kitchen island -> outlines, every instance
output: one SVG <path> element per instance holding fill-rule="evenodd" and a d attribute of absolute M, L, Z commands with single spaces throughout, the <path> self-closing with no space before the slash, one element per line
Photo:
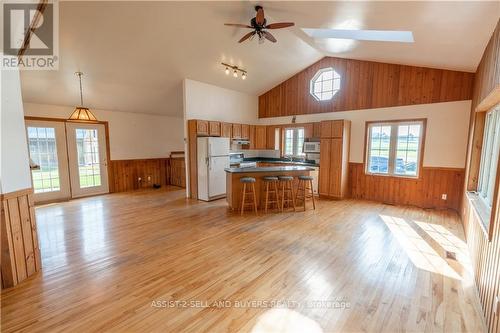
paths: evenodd
<path fill-rule="evenodd" d="M 231 210 L 236 210 L 240 209 L 243 184 L 240 182 L 240 178 L 245 177 L 252 177 L 256 179 L 255 187 L 257 200 L 257 205 L 260 211 L 264 207 L 265 193 L 265 185 L 262 179 L 265 176 L 294 176 L 294 187 L 296 187 L 298 181 L 297 177 L 301 175 L 309 175 L 311 171 L 314 171 L 314 168 L 307 166 L 270 166 L 268 167 L 225 168 L 226 176 L 226 199 Z M 251 209 L 251 207 L 247 207 L 245 209 Z"/>

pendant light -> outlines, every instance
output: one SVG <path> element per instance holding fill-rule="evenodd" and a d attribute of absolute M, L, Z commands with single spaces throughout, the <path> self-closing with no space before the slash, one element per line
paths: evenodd
<path fill-rule="evenodd" d="M 75 75 L 79 76 L 80 92 L 80 106 L 77 106 L 71 115 L 68 120 L 75 121 L 92 122 L 96 122 L 97 120 L 93 113 L 87 108 L 83 106 L 82 80 L 83 73 L 81 72 L 76 72 Z"/>

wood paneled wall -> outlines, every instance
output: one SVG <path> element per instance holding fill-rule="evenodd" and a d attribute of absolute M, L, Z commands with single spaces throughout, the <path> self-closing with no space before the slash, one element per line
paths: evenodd
<path fill-rule="evenodd" d="M 464 169 L 444 168 L 423 167 L 421 171 L 421 175 L 420 179 L 413 179 L 396 177 L 368 175 L 364 172 L 364 163 L 349 163 L 349 184 L 352 198 L 373 200 L 391 204 L 404 205 L 411 205 L 424 208 L 449 209 L 453 209 L 459 211 L 461 201 L 464 176 Z M 442 200 L 442 194 L 447 194 L 447 200 Z"/>
<path fill-rule="evenodd" d="M 473 148 L 480 150 L 481 146 L 476 143 L 481 141 L 482 134 L 477 138 L 478 132 L 482 133 L 480 121 L 484 121 L 484 116 L 477 117 L 474 111 L 494 90 L 500 88 L 500 19 L 478 66 L 474 84 L 469 137 L 467 177 L 468 181 L 463 191 L 462 218 L 467 242 L 475 275 L 475 280 L 489 333 L 500 333 L 500 314 L 495 314 L 495 297 L 500 297 L 500 231 L 499 194 L 497 185 L 497 204 L 492 216 L 497 216 L 491 222 L 494 227 L 491 231 L 491 241 L 483 229 L 480 218 L 465 193 L 468 188 L 473 190 L 476 176 L 471 174 L 478 167 L 472 160 L 477 157 Z M 497 171 L 497 184 L 499 179 L 500 167 Z"/>
<path fill-rule="evenodd" d="M 259 97 L 259 118 L 309 114 L 375 108 L 466 100 L 471 99 L 472 86 L 474 74 L 465 72 L 384 63 L 329 57 L 325 57 L 272 89 Z M 332 100 L 320 102 L 310 95 L 310 80 L 318 70 L 327 67 L 332 67 L 341 75 L 341 88 Z"/>
<path fill-rule="evenodd" d="M 31 188 L 1 195 L 1 200 L 1 266 L 2 288 L 12 287 L 31 276 L 41 269 L 41 260 L 37 232 L 36 220 L 34 211 L 33 192 Z"/>
<path fill-rule="evenodd" d="M 112 177 L 110 177 L 110 192 L 121 192 L 139 189 L 140 188 L 152 187 L 153 184 L 168 185 L 170 177 L 169 158 L 156 158 L 154 159 L 115 160 L 111 160 L 111 167 Z M 140 176 L 141 181 L 137 180 Z M 147 180 L 149 176 L 151 180 Z"/>

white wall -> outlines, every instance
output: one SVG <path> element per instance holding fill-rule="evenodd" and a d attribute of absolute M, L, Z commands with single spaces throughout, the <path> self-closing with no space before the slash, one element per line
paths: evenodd
<path fill-rule="evenodd" d="M 461 168 L 465 167 L 466 152 L 469 118 L 471 106 L 471 101 L 452 102 L 395 107 L 360 110 L 297 116 L 296 123 L 311 122 L 333 119 L 346 119 L 352 121 L 351 135 L 350 162 L 363 163 L 365 127 L 365 121 L 423 118 L 427 118 L 427 127 L 423 165 L 431 167 L 450 167 Z M 283 124 L 291 122 L 291 116 L 286 117 L 264 118 L 259 120 L 260 124 Z"/>
<path fill-rule="evenodd" d="M 251 95 L 205 83 L 188 79 L 184 79 L 183 86 L 183 103 L 184 125 L 185 151 L 188 152 L 187 141 L 187 120 L 192 119 L 197 119 L 219 121 L 237 123 L 254 124 L 258 122 L 258 96 Z M 186 195 L 189 196 L 189 168 L 186 168 Z M 189 164 L 189 157 L 187 153 L 185 156 L 187 167 Z"/>
<path fill-rule="evenodd" d="M 0 125 L 1 131 L 0 140 L 1 152 L 0 156 L 1 160 L 0 165 L 0 193 L 8 193 L 32 187 L 29 165 L 29 158 L 25 132 L 23 108 L 19 72 L 16 70 L 0 70 L 1 81 L 0 89 L 1 93 Z"/>
<path fill-rule="evenodd" d="M 251 124 L 256 123 L 258 116 L 258 97 L 208 84 L 188 79 L 184 79 L 184 116 L 185 120 L 194 119 L 199 119 Z"/>
<path fill-rule="evenodd" d="M 183 140 L 183 119 L 179 117 L 173 117 L 153 115 L 139 113 L 99 110 L 91 109 L 99 121 L 108 121 L 109 125 L 110 147 L 111 160 L 156 158 L 167 157 L 171 151 L 178 151 L 184 149 Z M 24 103 L 24 111 L 26 116 L 33 116 L 59 118 L 68 118 L 74 109 L 74 107 L 28 103 Z"/>

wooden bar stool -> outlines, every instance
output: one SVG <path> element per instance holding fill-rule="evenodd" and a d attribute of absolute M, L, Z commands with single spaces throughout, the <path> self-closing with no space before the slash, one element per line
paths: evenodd
<path fill-rule="evenodd" d="M 253 205 L 254 207 L 255 213 L 258 214 L 257 205 L 255 186 L 256 179 L 252 177 L 244 177 L 240 178 L 240 183 L 243 183 L 242 197 L 241 210 L 241 215 L 243 215 L 245 205 Z M 253 202 L 245 203 L 246 194 L 247 195 L 252 195 Z M 247 192 L 247 183 L 249 186 L 249 190 L 251 187 L 251 191 Z"/>
<path fill-rule="evenodd" d="M 293 176 L 278 176 L 279 181 L 281 186 L 281 210 L 283 213 L 285 204 L 285 202 L 289 208 L 289 203 L 291 202 L 293 206 L 294 211 L 296 210 L 293 186 Z"/>
<path fill-rule="evenodd" d="M 295 198 L 295 202 L 302 200 L 303 204 L 304 212 L 306 209 L 306 199 L 312 198 L 313 208 L 314 210 L 315 208 L 315 202 L 313 190 L 313 183 L 312 183 L 314 178 L 312 176 L 308 176 L 300 175 L 302 176 L 298 176 L 298 180 L 299 180 Z"/>
<path fill-rule="evenodd" d="M 269 203 L 270 204 L 276 204 L 276 207 L 278 211 L 280 210 L 279 197 L 278 186 L 277 186 L 279 178 L 275 176 L 265 176 L 261 179 L 265 182 L 266 186 L 265 189 L 265 201 L 264 208 L 266 214 L 267 212 Z M 274 195 L 274 200 L 268 200 L 270 199 L 270 195 Z"/>

